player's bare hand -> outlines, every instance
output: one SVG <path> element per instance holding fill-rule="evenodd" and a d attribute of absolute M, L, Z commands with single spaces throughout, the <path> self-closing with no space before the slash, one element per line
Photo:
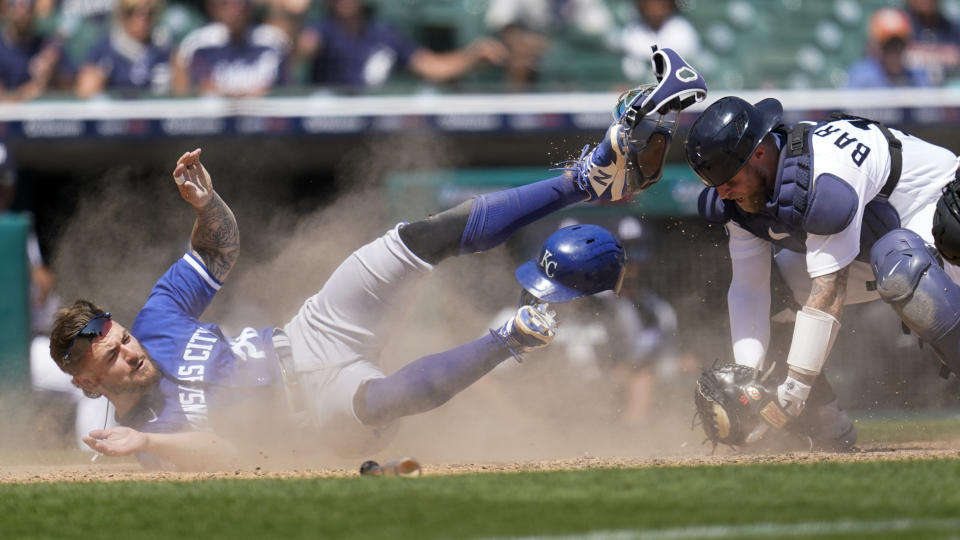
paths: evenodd
<path fill-rule="evenodd" d="M 207 205 L 214 196 L 212 180 L 208 172 L 200 161 L 201 148 L 186 152 L 178 159 L 177 164 L 173 172 L 173 177 L 177 185 L 182 198 L 196 208 L 201 208 Z"/>
<path fill-rule="evenodd" d="M 90 448 L 107 456 L 126 456 L 144 450 L 148 443 L 148 435 L 130 428 L 122 426 L 118 426 L 105 430 L 93 430 L 83 440 Z"/>

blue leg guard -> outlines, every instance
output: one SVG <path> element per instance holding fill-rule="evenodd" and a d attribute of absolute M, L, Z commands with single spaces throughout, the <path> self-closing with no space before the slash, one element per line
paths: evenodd
<path fill-rule="evenodd" d="M 904 229 L 894 229 L 875 243 L 871 250 L 871 263 L 877 282 L 878 291 L 882 299 L 892 306 L 903 322 L 922 340 L 930 345 L 937 353 L 943 363 L 955 373 L 960 374 L 960 287 L 950 279 L 921 237 L 912 231 Z"/>
<path fill-rule="evenodd" d="M 519 229 L 555 211 L 585 199 L 585 194 L 567 174 L 557 177 L 522 186 L 475 197 L 466 226 L 461 239 L 460 253 L 470 253 L 488 250 L 502 243 Z"/>

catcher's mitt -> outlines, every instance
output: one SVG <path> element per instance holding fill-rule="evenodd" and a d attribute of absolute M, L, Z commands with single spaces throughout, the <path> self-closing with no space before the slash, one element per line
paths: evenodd
<path fill-rule="evenodd" d="M 759 379 L 759 375 L 757 371 L 749 367 L 736 364 L 724 364 L 704 371 L 698 379 L 694 396 L 696 411 L 708 440 L 714 443 L 740 447 L 755 441 L 747 440 L 751 434 L 763 434 L 765 428 L 760 428 L 763 423 L 781 427 L 788 421 L 776 403 L 776 390 L 767 389 Z M 781 417 L 777 417 L 777 411 Z"/>

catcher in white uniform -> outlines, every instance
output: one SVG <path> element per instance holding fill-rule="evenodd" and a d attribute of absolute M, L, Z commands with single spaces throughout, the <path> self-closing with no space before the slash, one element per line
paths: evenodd
<path fill-rule="evenodd" d="M 836 114 L 825 122 L 784 125 L 780 102 L 768 98 L 754 105 L 735 97 L 722 98 L 707 108 L 691 127 L 685 146 L 688 163 L 708 187 L 700 195 L 699 212 L 709 221 L 726 225 L 733 271 L 727 299 L 735 362 L 746 370 L 725 365 L 706 372 L 698 383 L 697 404 L 708 439 L 735 446 L 748 445 L 764 438 L 770 427 L 783 428 L 819 449 L 842 451 L 852 449 L 856 439 L 855 428 L 821 375 L 838 330 L 843 305 L 881 299 L 890 304 L 909 328 L 936 350 L 945 368 L 960 373 L 960 290 L 954 282 L 960 282 L 960 229 L 954 192 L 958 161 L 955 153 L 865 118 Z M 784 375 L 775 388 L 762 380 L 772 369 L 767 353 L 770 338 L 771 260 L 776 264 L 800 304 Z"/>

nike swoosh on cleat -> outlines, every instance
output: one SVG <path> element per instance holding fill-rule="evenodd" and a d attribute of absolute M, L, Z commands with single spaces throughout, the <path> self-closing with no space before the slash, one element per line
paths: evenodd
<path fill-rule="evenodd" d="M 887 273 L 887 277 L 892 276 L 897 269 L 903 261 L 903 259 L 899 259 L 894 265 Z"/>

